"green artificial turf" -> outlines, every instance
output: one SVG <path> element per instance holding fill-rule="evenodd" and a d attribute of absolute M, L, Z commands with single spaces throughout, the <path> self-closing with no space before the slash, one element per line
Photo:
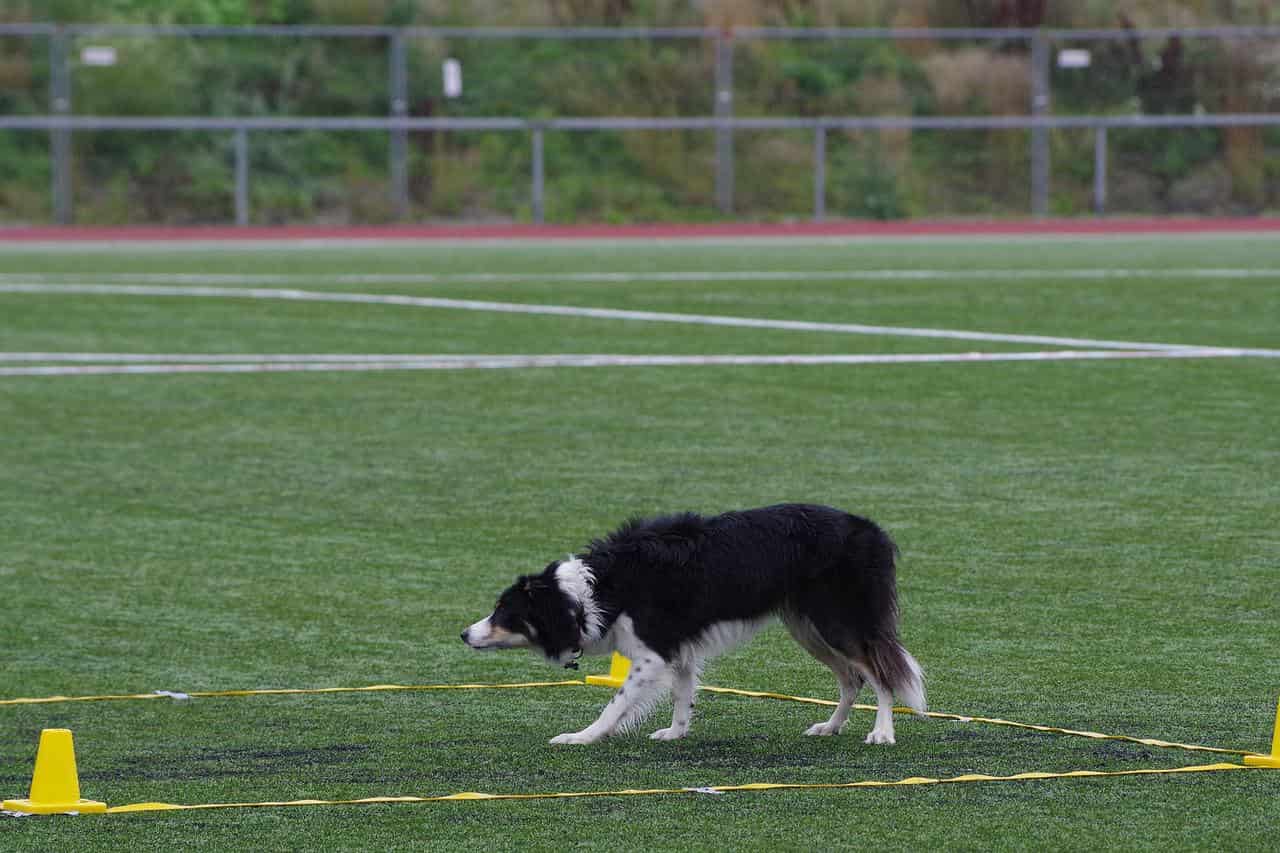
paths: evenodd
<path fill-rule="evenodd" d="M 537 569 L 633 515 L 682 509 L 713 512 L 786 500 L 828 502 L 878 519 L 899 540 L 904 642 L 925 666 L 934 710 L 1249 750 L 1267 748 L 1280 684 L 1280 533 L 1280 359 L 1239 358 L 1022 363 L 562 368 L 507 370 L 0 377 L 0 697 L 558 679 L 567 675 L 524 653 L 476 655 L 456 637 L 518 572 Z M 591 721 L 608 692 L 576 687 L 520 691 L 356 694 L 0 706 L 0 796 L 25 796 L 39 729 L 61 725 L 75 731 L 83 794 L 112 804 L 599 790 L 1185 766 L 1217 757 L 964 723 L 899 718 L 896 747 L 865 747 L 871 714 L 857 712 L 842 738 L 802 738 L 824 708 L 704 694 L 689 738 L 669 744 L 635 734 L 588 747 L 549 747 L 548 738 Z M 156 248 L 0 252 L 0 281 L 182 283 L 184 275 L 227 276 L 218 286 L 391 294 L 1218 346 L 1280 347 L 1280 240 L 1244 238 L 520 245 L 168 251 Z M 913 849 L 1272 849 L 1280 829 L 1280 772 L 1259 771 L 1185 776 L 597 799 L 240 810 L 0 820 L 3 849 L 619 849 L 842 849 L 861 843 Z M 0 352 L 137 353 L 555 353 L 710 354 L 989 352 L 1057 347 L 276 300 L 0 292 Z M 707 668 L 707 683 L 834 699 L 835 681 L 776 628 Z M 573 273 L 943 270 L 936 280 L 559 280 Z M 419 276 L 394 282 L 346 279 L 363 273 Z M 1072 276 L 1079 269 L 1122 271 L 1113 277 Z"/>

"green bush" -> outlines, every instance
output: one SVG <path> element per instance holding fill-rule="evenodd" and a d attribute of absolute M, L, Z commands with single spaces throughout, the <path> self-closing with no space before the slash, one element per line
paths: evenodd
<path fill-rule="evenodd" d="M 386 116 L 391 108 L 387 38 L 205 38 L 92 36 L 71 42 L 74 113 L 85 115 L 257 116 Z M 409 113 L 416 116 L 702 116 L 714 113 L 715 50 L 702 40 L 593 40 L 450 38 L 407 38 Z M 1026 43 L 898 42 L 876 39 L 739 39 L 734 45 L 734 115 L 752 116 L 1005 114 L 1025 109 Z M 1021 215 L 1029 210 L 1029 146 L 1026 132 L 918 133 L 829 140 L 827 209 L 831 215 L 882 218 L 950 214 Z M 715 133 L 548 133 L 546 137 L 546 215 L 554 221 L 700 219 L 715 216 Z M 1167 113 L 1280 109 L 1272 72 L 1252 54 L 1206 38 L 1178 45 L 1163 39 L 1139 44 L 1120 41 L 1053 45 L 1090 47 L 1095 61 L 1087 70 L 1050 68 L 1055 113 Z M 229 134 L 79 133 L 75 137 L 75 215 L 79 222 L 220 222 L 234 216 Z M 1194 207 L 1255 211 L 1276 207 L 1277 155 L 1273 131 L 1262 142 L 1201 130 L 1113 132 L 1110 149 L 1116 196 L 1152 213 Z M 261 133 L 252 134 L 252 218 L 258 222 L 300 221 L 378 222 L 393 218 L 386 133 Z M 320 23 L 493 25 L 515 14 L 522 25 L 564 24 L 565 4 L 429 3 L 414 0 L 52 0 L 37 11 L 53 20 L 243 25 Z M 531 216 L 528 133 L 410 133 L 410 211 L 413 218 L 511 219 Z M 813 205 L 811 133 L 735 133 L 735 211 L 746 217 L 806 216 Z M 844 9 L 801 0 L 785 4 L 746 2 L 716 10 L 693 3 L 575 3 L 583 24 L 648 24 L 883 25 L 893 23 L 892 4 Z M 46 221 L 51 213 L 48 133 L 0 134 L 0 221 Z M 0 37 L 0 115 L 49 112 L 48 40 L 42 37 Z M 1053 211 L 1083 213 L 1091 205 L 1092 143 L 1084 135 L 1053 134 Z M 950 5 L 932 2 L 911 7 L 934 24 L 1003 26 L 999 4 Z M 1107 2 L 1045 19 L 1054 26 L 1111 24 L 1116 8 Z M 446 57 L 462 62 L 465 91 L 460 99 L 443 98 L 439 68 Z M 109 68 L 79 66 L 79 49 L 91 43 L 115 46 L 121 61 Z"/>

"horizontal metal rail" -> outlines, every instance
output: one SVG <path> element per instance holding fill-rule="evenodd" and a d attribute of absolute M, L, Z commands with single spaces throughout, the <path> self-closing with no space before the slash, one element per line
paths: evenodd
<path fill-rule="evenodd" d="M 1237 39 L 1246 38 L 1280 38 L 1280 25 L 1258 25 L 1254 26 L 1218 26 L 1118 29 L 1110 28 L 1088 29 L 1056 29 L 1043 31 L 1046 36 L 1055 40 L 1126 40 L 1134 38 L 1146 39 L 1173 38 Z"/>
<path fill-rule="evenodd" d="M 56 28 L 55 24 L 42 22 L 33 23 L 0 23 L 0 36 L 46 36 L 52 34 Z"/>
<path fill-rule="evenodd" d="M 36 23 L 13 24 L 0 23 L 0 35 L 46 35 L 58 30 L 72 36 L 165 37 L 362 38 L 379 38 L 400 35 L 412 37 L 444 37 L 490 39 L 573 39 L 596 40 L 631 39 L 711 39 L 721 35 L 721 31 L 712 28 L 680 27 L 653 28 L 619 27 L 536 28 L 532 27 L 472 27 L 309 25 L 252 25 L 248 26 L 115 24 L 109 23 L 68 24 Z"/>
<path fill-rule="evenodd" d="M 575 117 L 540 119 L 509 117 L 479 118 L 437 117 L 267 117 L 70 116 L 66 115 L 0 116 L 0 130 L 267 131 L 529 131 L 535 129 L 573 131 L 757 130 L 766 131 L 795 130 L 987 130 L 1161 128 L 1280 126 L 1280 113 L 1234 113 L 1226 114 L 1025 116 L 844 116 L 791 118 L 711 117 Z"/>
<path fill-rule="evenodd" d="M 1280 125 L 1280 113 L 1244 113 L 1239 114 L 1033 116 L 911 116 L 782 118 L 752 117 L 629 118 L 567 118 L 530 121 L 550 129 L 571 131 L 594 130 L 699 130 L 722 129 L 745 130 L 813 130 L 818 128 L 854 130 L 1015 130 L 1107 127 L 1112 128 L 1142 128 L 1257 126 Z"/>
<path fill-rule="evenodd" d="M 412 130 L 499 131 L 526 130 L 539 122 L 520 118 L 427 118 L 401 117 L 176 117 L 154 116 L 80 116 L 47 115 L 43 116 L 0 116 L 0 129 L 72 130 L 205 131 L 229 130 L 266 131 L 367 131 Z"/>
<path fill-rule="evenodd" d="M 0 23 L 0 35 L 49 35 L 59 30 L 69 36 L 174 37 L 361 38 L 402 36 L 428 38 L 611 40 L 616 39 L 712 39 L 723 37 L 746 40 L 830 39 L 835 40 L 1024 40 L 1040 36 L 1053 40 L 1125 40 L 1135 38 L 1209 38 L 1213 39 L 1280 38 L 1280 25 L 1073 29 L 1051 28 L 807 28 L 757 27 L 720 29 L 701 27 L 508 27 L 301 25 L 169 25 L 33 22 L 29 23 Z"/>
<path fill-rule="evenodd" d="M 647 28 L 637 27 L 582 27 L 562 29 L 552 28 L 488 27 L 445 27 L 411 26 L 404 29 L 406 35 L 416 37 L 474 38 L 479 39 L 503 38 L 516 39 L 561 39 L 602 40 L 625 39 L 714 39 L 722 35 L 731 35 L 712 28 L 684 27 Z"/>
<path fill-rule="evenodd" d="M 1027 40 L 1039 35 L 1051 40 L 1125 40 L 1133 38 L 1167 38 L 1171 37 L 1232 39 L 1239 38 L 1280 38 L 1280 26 L 1237 26 L 1128 29 L 997 28 L 742 28 L 730 31 L 734 38 L 763 40 L 768 39 L 891 40 Z"/>
<path fill-rule="evenodd" d="M 788 40 L 793 39 L 824 40 L 1015 40 L 1032 38 L 1037 31 L 1047 35 L 1053 31 L 1028 28 L 807 28 L 758 27 L 754 28 L 740 28 L 732 30 L 732 36 L 739 39 L 762 40 Z"/>

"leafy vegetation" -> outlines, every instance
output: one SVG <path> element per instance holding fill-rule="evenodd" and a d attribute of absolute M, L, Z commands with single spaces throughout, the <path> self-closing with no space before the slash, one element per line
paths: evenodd
<path fill-rule="evenodd" d="M 0 19 L 115 23 L 597 26 L 1148 26 L 1173 24 L 1264 23 L 1280 19 L 1268 3 L 1218 2 L 1049 4 L 1033 2 L 767 2 L 763 0 L 553 0 L 523 4 L 398 0 L 177 0 L 60 0 L 47 4 L 9 4 Z M 384 37 L 267 38 L 86 35 L 71 41 L 72 111 L 82 115 L 379 116 L 390 112 L 389 41 Z M 416 116 L 704 116 L 714 112 L 715 50 L 705 39 L 494 38 L 421 32 L 407 40 L 408 114 Z M 734 45 L 734 113 L 741 116 L 903 115 L 1018 115 L 1030 111 L 1031 59 L 1026 41 L 749 39 Z M 1014 216 L 1028 211 L 1028 134 L 995 132 L 850 134 L 830 146 L 846 153 L 827 162 L 829 215 L 884 218 L 975 213 Z M 1059 113 L 1259 112 L 1280 110 L 1280 40 L 1133 39 L 1105 41 L 1067 40 L 1051 48 L 1088 47 L 1094 56 L 1089 69 L 1050 69 L 1053 110 Z M 547 215 L 553 222 L 715 218 L 714 133 L 563 132 L 547 139 Z M 1280 207 L 1280 132 L 1255 128 L 1115 133 L 1111 155 L 1111 211 L 1137 213 L 1255 213 Z M 231 214 L 231 142 L 225 132 L 187 136 L 102 131 L 75 134 L 75 212 L 78 222 L 225 222 Z M 381 222 L 394 217 L 388 175 L 391 144 L 384 133 L 259 133 L 252 136 L 252 208 L 255 221 Z M 524 219 L 529 213 L 529 141 L 525 133 L 410 133 L 409 186 L 412 219 Z M 763 219 L 808 216 L 812 205 L 812 142 L 801 134 L 736 134 L 737 215 Z M 49 137 L 36 131 L 0 132 L 0 219 L 13 222 L 49 219 Z M 49 40 L 43 36 L 0 35 L 0 114 L 49 113 Z M 1090 210 L 1093 138 L 1066 131 L 1053 134 L 1053 209 L 1066 215 Z M 459 99 L 442 95 L 441 64 L 447 58 L 461 62 L 465 90 Z M 112 67 L 83 66 L 76 58 L 89 45 L 115 47 L 119 61 Z"/>

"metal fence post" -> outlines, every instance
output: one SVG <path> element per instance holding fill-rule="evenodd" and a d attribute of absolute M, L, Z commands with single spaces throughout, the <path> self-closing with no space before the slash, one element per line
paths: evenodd
<path fill-rule="evenodd" d="M 533 222 L 541 225 L 544 221 L 544 127 L 540 124 L 532 124 L 532 181 L 531 204 Z"/>
<path fill-rule="evenodd" d="M 1049 130 L 1044 127 L 1033 127 L 1031 131 L 1031 211 L 1035 217 L 1044 217 L 1048 211 L 1050 159 L 1050 147 Z M 1049 58 L 1050 46 L 1043 30 L 1036 30 L 1032 37 L 1031 66 L 1031 112 L 1034 117 L 1044 117 L 1050 114 Z"/>
<path fill-rule="evenodd" d="M 235 194 L 235 217 L 236 225 L 240 227 L 247 227 L 250 220 L 248 131 L 243 127 L 239 127 L 234 132 Z"/>
<path fill-rule="evenodd" d="M 408 146 L 408 131 L 402 128 L 397 128 L 390 131 L 389 152 L 389 175 L 392 199 L 396 220 L 403 220 L 409 217 L 408 170 L 407 166 Z M 389 36 L 389 63 L 390 115 L 395 118 L 405 118 L 408 114 L 408 94 L 406 56 L 403 30 L 397 30 Z"/>
<path fill-rule="evenodd" d="M 826 127 L 819 122 L 815 129 L 814 154 L 814 180 L 813 221 L 818 222 L 825 220 L 826 206 Z"/>
<path fill-rule="evenodd" d="M 1107 200 L 1107 128 L 1103 125 L 1095 127 L 1094 154 L 1094 206 L 1095 214 L 1100 216 L 1105 213 Z"/>
<path fill-rule="evenodd" d="M 733 59 L 734 45 L 732 32 L 721 32 L 715 36 L 715 91 L 714 114 L 717 118 L 728 119 L 733 117 Z M 716 176 L 715 189 L 717 206 L 722 215 L 731 215 L 734 203 L 734 145 L 732 127 L 721 126 L 716 129 Z"/>
<path fill-rule="evenodd" d="M 67 128 L 55 128 L 50 131 L 51 189 L 54 221 L 60 225 L 70 224 L 73 218 L 72 197 L 73 188 L 71 170 L 71 130 Z M 68 56 L 68 35 L 65 26 L 57 25 L 49 38 L 50 84 L 50 111 L 57 116 L 66 116 L 71 114 L 71 86 Z"/>

